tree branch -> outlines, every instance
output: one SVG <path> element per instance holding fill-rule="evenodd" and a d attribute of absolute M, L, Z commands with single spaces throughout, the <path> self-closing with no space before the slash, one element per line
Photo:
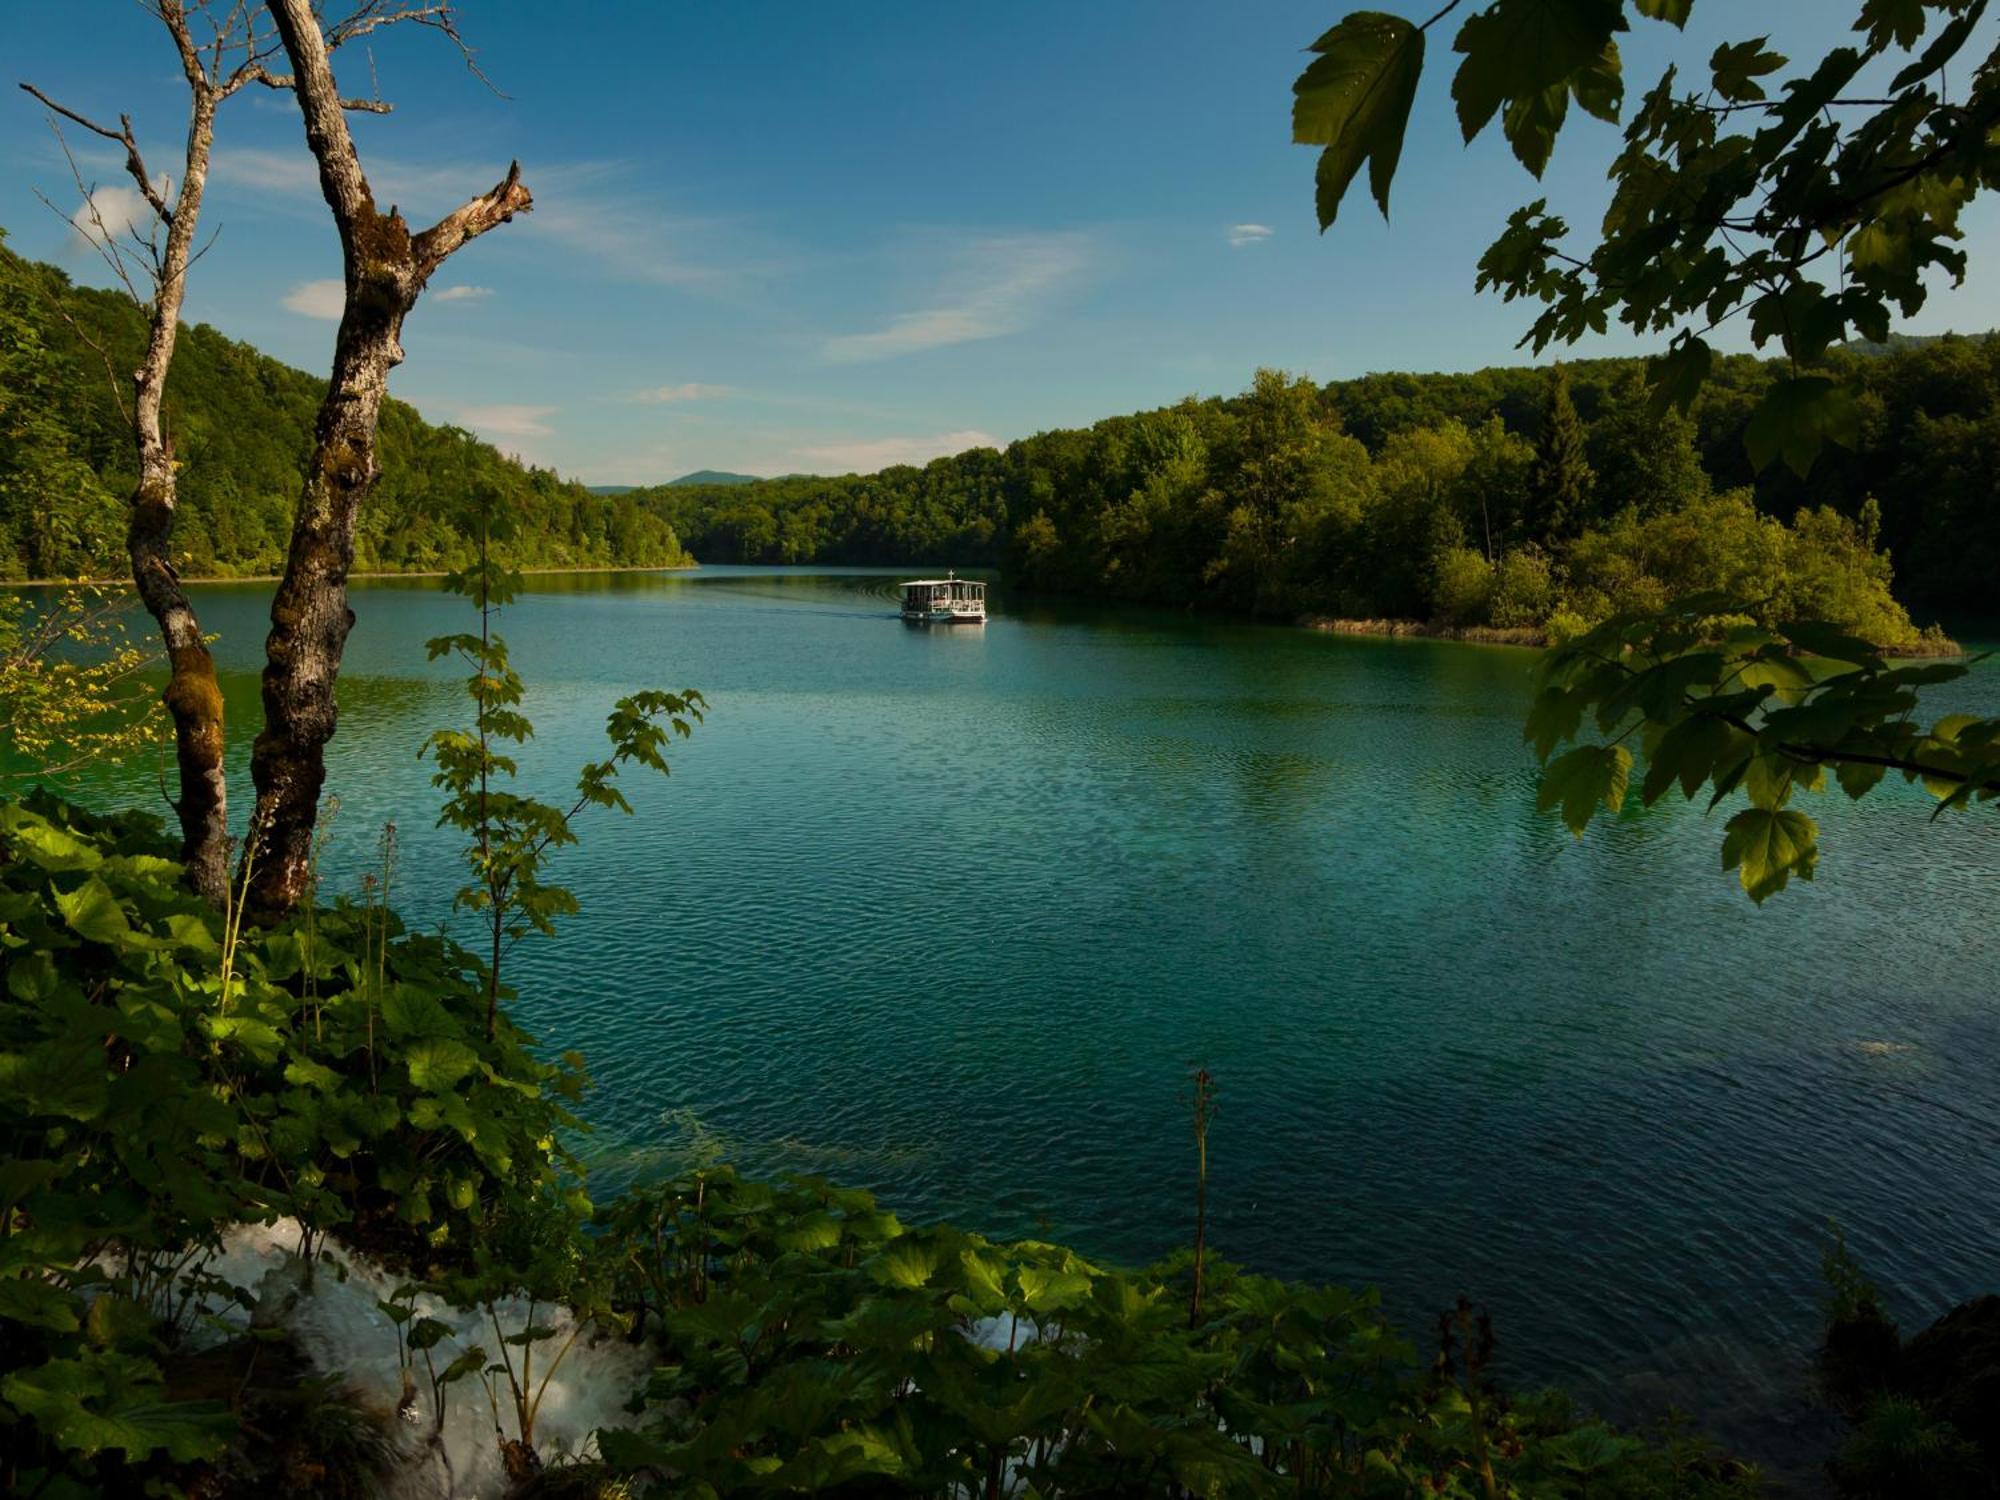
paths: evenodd
<path fill-rule="evenodd" d="M 472 239 L 512 219 L 513 214 L 532 211 L 532 195 L 521 179 L 519 162 L 512 162 L 505 178 L 490 191 L 471 200 L 412 239 L 412 251 L 417 263 L 419 276 L 427 278 L 446 258 Z"/>
<path fill-rule="evenodd" d="M 112 130 L 58 103 L 31 83 L 21 82 L 19 86 L 53 112 L 105 138 L 123 146 L 126 151 L 126 169 L 155 213 L 163 223 L 172 224 L 172 211 L 148 174 L 136 142 L 129 115 L 120 115 L 120 129 Z"/>

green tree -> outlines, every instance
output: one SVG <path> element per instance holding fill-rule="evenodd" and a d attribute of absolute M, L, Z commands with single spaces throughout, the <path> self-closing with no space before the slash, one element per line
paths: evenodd
<path fill-rule="evenodd" d="M 1536 440 L 1535 459 L 1527 487 L 1528 509 L 1523 521 L 1530 538 L 1557 539 L 1575 534 L 1591 519 L 1590 506 L 1595 477 L 1586 456 L 1585 434 L 1572 397 L 1567 369 L 1558 364 L 1550 373 Z"/>

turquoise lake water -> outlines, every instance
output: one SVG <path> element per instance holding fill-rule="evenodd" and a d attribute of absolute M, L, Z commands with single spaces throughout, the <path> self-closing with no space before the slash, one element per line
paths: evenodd
<path fill-rule="evenodd" d="M 695 574 L 538 577 L 502 621 L 538 727 L 525 779 L 553 793 L 593 754 L 610 700 L 639 686 L 702 689 L 713 711 L 663 780 L 629 782 L 636 818 L 597 817 L 556 870 L 584 905 L 561 939 L 518 951 L 521 1018 L 552 1047 L 582 1049 L 597 1080 L 589 1154 L 612 1180 L 670 1167 L 706 1132 L 749 1172 L 812 1171 L 872 1187 L 907 1218 L 949 1217 L 996 1235 L 1055 1235 L 1109 1260 L 1144 1262 L 1189 1238 L 1194 1155 L 1182 1102 L 1190 1063 L 1210 1067 L 1222 1089 L 1211 1145 L 1213 1240 L 1228 1257 L 1283 1276 L 1374 1283 L 1413 1337 L 1461 1290 L 1489 1303 L 1515 1378 L 1558 1381 L 1626 1420 L 1678 1405 L 1743 1451 L 1787 1463 L 1826 1430 L 1806 1396 L 1824 1224 L 1834 1217 L 1908 1329 L 2000 1281 L 2000 1049 L 1992 815 L 1927 824 L 1929 799 L 1900 785 L 1857 805 L 1825 797 L 1822 875 L 1755 909 L 1719 867 L 1720 819 L 1677 804 L 1570 835 L 1534 808 L 1534 764 L 1519 738 L 1531 653 L 1430 642 L 1359 640 L 1163 613 L 995 604 L 985 629 L 909 629 L 895 619 L 894 573 L 709 568 Z M 341 799 L 329 860 L 334 888 L 353 890 L 384 819 L 399 825 L 398 903 L 415 921 L 445 920 L 459 872 L 416 750 L 429 729 L 464 719 L 454 674 L 423 662 L 422 639 L 469 626 L 466 605 L 416 580 L 359 584 L 329 784 Z M 197 602 L 227 670 L 240 821 L 269 586 L 205 586 Z M 2000 671 L 1985 667 L 1939 709 L 2000 698 Z M 159 802 L 150 769 L 92 795 Z"/>

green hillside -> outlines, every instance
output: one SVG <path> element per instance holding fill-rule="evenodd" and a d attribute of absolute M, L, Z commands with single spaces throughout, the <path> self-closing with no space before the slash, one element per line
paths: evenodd
<path fill-rule="evenodd" d="M 139 361 L 143 314 L 124 296 L 75 286 L 59 270 L 14 256 L 0 243 L 0 577 L 50 577 L 119 568 L 125 497 L 133 481 L 131 442 L 108 370 L 128 371 Z M 191 576 L 264 574 L 281 570 L 323 382 L 199 324 L 184 328 L 166 392 L 167 427 L 178 458 L 181 506 L 175 535 L 183 572 Z M 599 495 L 548 470 L 526 467 L 461 429 L 427 423 L 409 405 L 391 399 L 379 426 L 382 479 L 362 516 L 355 565 L 360 570 L 427 570 L 462 561 L 469 553 L 455 514 L 464 497 L 488 486 L 499 493 L 516 529 L 509 548 L 520 566 L 670 566 L 689 560 L 660 514 L 628 497 Z"/>

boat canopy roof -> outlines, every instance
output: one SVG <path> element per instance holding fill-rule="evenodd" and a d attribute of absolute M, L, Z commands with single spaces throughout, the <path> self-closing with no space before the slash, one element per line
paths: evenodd
<path fill-rule="evenodd" d="M 935 586 L 944 586 L 952 584 L 968 585 L 985 587 L 984 580 L 958 579 L 954 577 L 945 579 L 924 579 L 904 581 L 899 586 L 906 589 L 916 587 Z"/>

